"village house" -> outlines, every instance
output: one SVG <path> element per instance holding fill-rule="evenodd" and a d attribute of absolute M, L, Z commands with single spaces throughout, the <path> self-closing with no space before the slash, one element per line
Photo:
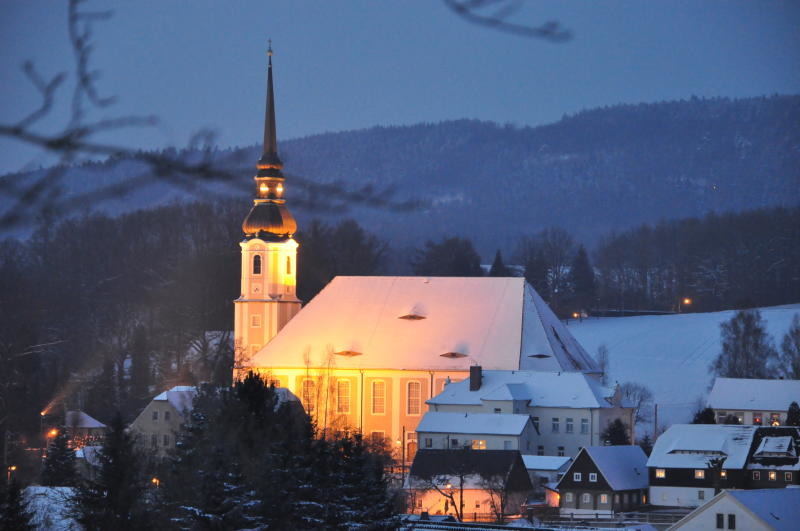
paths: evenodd
<path fill-rule="evenodd" d="M 757 490 L 724 490 L 704 505 L 694 510 L 670 528 L 670 531 L 704 531 L 718 529 L 756 531 L 797 531 L 800 521 L 800 489 L 761 489 Z"/>
<path fill-rule="evenodd" d="M 475 519 L 476 514 L 519 514 L 522 506 L 531 490 L 532 486 L 519 451 L 498 450 L 474 451 L 468 448 L 456 450 L 421 450 L 417 452 L 404 487 L 408 493 L 410 512 L 420 513 L 461 515 L 462 519 Z"/>
<path fill-rule="evenodd" d="M 64 426 L 66 430 L 69 443 L 72 448 L 80 448 L 84 446 L 102 443 L 105 437 L 106 429 L 106 425 L 95 419 L 83 411 L 73 411 L 66 411 Z"/>
<path fill-rule="evenodd" d="M 479 366 L 472 366 L 468 380 L 447 384 L 443 391 L 427 401 L 433 412 L 466 413 L 493 413 L 503 415 L 526 415 L 530 417 L 535 433 L 535 443 L 521 451 L 528 454 L 543 455 L 576 456 L 581 448 L 602 445 L 601 434 L 613 420 L 619 419 L 629 427 L 633 427 L 633 410 L 623 399 L 620 392 L 602 386 L 594 377 L 578 372 L 554 372 L 519 370 L 484 370 Z"/>
<path fill-rule="evenodd" d="M 582 448 L 558 484 L 561 512 L 562 516 L 605 515 L 634 510 L 646 502 L 648 485 L 647 456 L 639 446 L 624 446 L 599 446 Z"/>
<path fill-rule="evenodd" d="M 165 456 L 166 452 L 174 448 L 176 443 L 176 435 L 184 421 L 184 415 L 192 410 L 194 399 L 198 391 L 192 386 L 176 386 L 157 395 L 151 401 L 130 425 L 131 430 L 135 437 L 139 447 L 159 457 Z"/>
<path fill-rule="evenodd" d="M 535 441 L 535 432 L 530 416 L 523 414 L 469 413 L 428 412 L 424 415 L 417 428 L 421 449 L 443 449 L 469 447 L 474 450 L 518 450 L 522 452 L 529 452 Z"/>
<path fill-rule="evenodd" d="M 780 425 L 785 425 L 788 407 L 793 402 L 800 402 L 800 380 L 748 379 L 717 377 L 708 396 L 708 406 L 714 410 L 717 422 L 721 424 L 727 416 L 731 415 L 737 418 L 740 424 L 761 426 Z"/>
<path fill-rule="evenodd" d="M 564 456 L 549 456 L 527 455 L 523 454 L 522 458 L 533 486 L 531 501 L 536 500 L 543 500 L 551 507 L 559 507 L 559 497 L 557 489 L 557 485 L 573 461 L 572 457 Z"/>
<path fill-rule="evenodd" d="M 278 154 L 272 64 L 270 51 L 263 152 L 256 166 L 253 204 L 242 225 L 241 258 L 241 293 L 234 303 L 235 379 L 253 369 L 296 394 L 320 429 L 355 428 L 371 439 L 384 438 L 396 443 L 404 456 L 412 457 L 418 445 L 417 426 L 426 411 L 426 400 L 440 393 L 447 381 L 466 379 L 470 366 L 479 365 L 489 369 L 518 369 L 599 374 L 597 365 L 524 278 L 336 277 L 303 309 L 296 293 L 297 224 L 287 205 L 287 192 L 291 184 L 282 173 L 283 164 Z"/>

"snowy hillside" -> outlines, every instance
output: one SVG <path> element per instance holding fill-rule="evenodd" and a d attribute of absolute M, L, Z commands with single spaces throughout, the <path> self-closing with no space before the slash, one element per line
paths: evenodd
<path fill-rule="evenodd" d="M 689 421 L 696 406 L 697 399 L 706 396 L 713 379 L 707 368 L 720 351 L 720 324 L 733 316 L 735 311 L 617 318 L 594 318 L 568 324 L 570 330 L 588 352 L 595 355 L 599 346 L 605 344 L 609 351 L 610 382 L 637 382 L 651 388 L 659 407 L 659 425 Z M 800 304 L 759 309 L 777 346 L 791 324 L 793 315 L 800 312 Z M 637 428 L 640 433 L 653 430 L 651 424 Z"/>

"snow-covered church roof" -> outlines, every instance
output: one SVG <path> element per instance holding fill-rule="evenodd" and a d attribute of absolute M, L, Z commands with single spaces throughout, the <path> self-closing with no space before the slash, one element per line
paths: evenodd
<path fill-rule="evenodd" d="M 336 277 L 265 346 L 247 364 L 254 367 L 330 367 L 348 368 L 465 370 L 472 365 L 481 365 L 485 369 L 524 369 L 548 371 L 577 371 L 598 372 L 597 365 L 535 291 L 521 278 L 409 277 Z"/>

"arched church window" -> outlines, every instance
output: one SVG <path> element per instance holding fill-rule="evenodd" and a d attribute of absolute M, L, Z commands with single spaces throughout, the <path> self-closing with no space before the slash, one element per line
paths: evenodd
<path fill-rule="evenodd" d="M 262 270 L 262 259 L 260 255 L 255 255 L 253 258 L 253 274 L 256 275 L 260 275 Z"/>
<path fill-rule="evenodd" d="M 286 256 L 286 274 L 292 274 L 291 257 Z"/>
<path fill-rule="evenodd" d="M 407 383 L 407 415 L 420 415 L 421 395 L 421 384 L 417 381 L 412 381 Z"/>

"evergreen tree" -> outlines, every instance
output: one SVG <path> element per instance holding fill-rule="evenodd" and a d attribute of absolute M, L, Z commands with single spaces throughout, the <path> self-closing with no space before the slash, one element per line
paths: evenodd
<path fill-rule="evenodd" d="M 68 445 L 68 437 L 65 429 L 61 428 L 58 434 L 53 440 L 48 449 L 42 472 L 41 481 L 42 485 L 49 486 L 71 486 L 75 485 L 77 479 L 76 462 L 75 452 Z"/>
<path fill-rule="evenodd" d="M 787 413 L 786 425 L 791 426 L 800 426 L 800 405 L 796 402 L 793 401 L 789 406 Z"/>
<path fill-rule="evenodd" d="M 601 439 L 605 445 L 626 445 L 630 444 L 629 427 L 618 418 L 608 424 L 606 428 L 601 434 Z"/>
<path fill-rule="evenodd" d="M 502 258 L 500 250 L 498 249 L 495 256 L 494 260 L 489 272 L 488 276 L 493 277 L 507 277 L 512 276 L 511 271 L 505 265 Z"/>
<path fill-rule="evenodd" d="M 134 330 L 131 348 L 130 387 L 129 397 L 130 397 L 132 411 L 140 411 L 145 402 L 150 396 L 151 373 L 149 343 L 148 345 L 147 331 L 144 326 L 138 325 Z"/>
<path fill-rule="evenodd" d="M 572 262 L 569 275 L 575 305 L 575 309 L 579 311 L 588 309 L 595 303 L 596 291 L 595 274 L 583 245 L 580 245 Z"/>
<path fill-rule="evenodd" d="M 764 379 L 773 377 L 775 373 L 772 366 L 778 356 L 766 331 L 765 324 L 758 310 L 743 310 L 737 312 L 730 320 L 721 324 L 722 351 L 713 363 L 711 368 L 717 376 L 731 378 L 755 378 Z"/>
<path fill-rule="evenodd" d="M 79 482 L 76 488 L 76 494 L 72 501 L 72 510 L 74 517 L 87 531 L 100 530 L 116 530 L 123 531 L 150 528 L 150 516 L 144 501 L 147 485 L 141 465 L 141 459 L 137 452 L 131 435 L 127 433 L 120 414 L 116 414 L 112 420 L 103 446 L 98 455 L 100 464 L 96 479 Z"/>
<path fill-rule="evenodd" d="M 457 237 L 444 238 L 441 243 L 435 243 L 431 241 L 426 242 L 424 248 L 418 250 L 412 264 L 415 275 L 424 276 L 441 276 L 474 277 L 483 276 L 483 271 L 480 265 L 480 257 L 475 250 L 471 240 Z"/>
<path fill-rule="evenodd" d="M 653 442 L 651 437 L 649 433 L 645 433 L 644 437 L 639 440 L 638 444 L 642 449 L 647 456 L 651 454 L 653 446 Z"/>
<path fill-rule="evenodd" d="M 22 490 L 18 482 L 14 479 L 5 491 L 4 497 L 0 498 L 0 528 L 4 531 L 32 531 L 35 529 L 31 522 L 31 514 L 28 509 L 27 504 L 24 500 Z"/>
<path fill-rule="evenodd" d="M 783 376 L 788 379 L 800 380 L 800 314 L 795 314 L 792 320 L 792 324 L 787 332 L 784 336 L 781 345 L 781 363 Z"/>
<path fill-rule="evenodd" d="M 540 250 L 536 249 L 531 254 L 531 255 L 525 263 L 524 275 L 526 280 L 545 300 L 549 300 L 550 295 L 548 279 L 548 267 L 544 255 Z"/>
<path fill-rule="evenodd" d="M 709 407 L 704 407 L 706 408 L 701 409 L 696 412 L 692 421 L 692 424 L 716 424 L 716 417 L 713 409 Z"/>

